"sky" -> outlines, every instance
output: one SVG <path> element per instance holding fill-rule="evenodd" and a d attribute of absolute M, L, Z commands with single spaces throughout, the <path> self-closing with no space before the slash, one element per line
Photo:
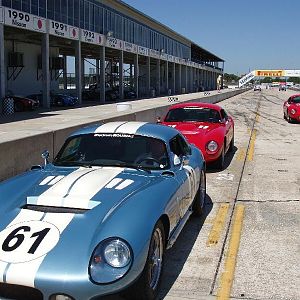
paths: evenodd
<path fill-rule="evenodd" d="M 225 60 L 225 73 L 240 75 L 247 73 L 251 70 L 280 69 L 300 69 L 300 0 L 253 0 L 249 1 L 241 0 L 166 0 L 123 0 L 124 2 L 158 21 L 191 40 L 198 45 Z"/>

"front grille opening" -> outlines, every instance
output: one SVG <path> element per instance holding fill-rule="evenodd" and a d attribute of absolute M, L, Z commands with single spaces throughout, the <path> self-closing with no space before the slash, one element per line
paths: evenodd
<path fill-rule="evenodd" d="M 0 283 L 0 299 L 1 297 L 13 300 L 43 300 L 43 294 L 38 290 L 34 288 L 16 285 L 12 284 Z"/>

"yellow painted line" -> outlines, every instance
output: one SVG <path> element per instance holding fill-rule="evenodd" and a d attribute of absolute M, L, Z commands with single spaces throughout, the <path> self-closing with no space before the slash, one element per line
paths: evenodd
<path fill-rule="evenodd" d="M 255 119 L 256 122 L 259 122 L 260 116 L 259 112 L 258 114 L 257 112 Z"/>
<path fill-rule="evenodd" d="M 237 160 L 240 161 L 244 161 L 244 160 L 246 156 L 246 149 L 242 147 L 241 147 L 238 152 L 237 155 Z"/>
<path fill-rule="evenodd" d="M 240 241 L 242 229 L 245 209 L 244 205 L 237 205 L 236 208 L 233 226 L 232 227 L 231 236 L 229 244 L 226 258 L 224 271 L 221 276 L 220 285 L 217 295 L 217 300 L 228 300 L 230 297 L 231 290 L 234 277 L 235 270 Z"/>
<path fill-rule="evenodd" d="M 222 204 L 219 208 L 218 212 L 214 220 L 212 228 L 208 237 L 207 243 L 206 243 L 208 247 L 218 244 L 219 239 L 222 231 L 224 227 L 226 218 L 228 212 L 229 204 Z"/>
<path fill-rule="evenodd" d="M 250 144 L 248 153 L 247 158 L 248 161 L 253 161 L 254 154 L 255 144 L 257 131 L 258 130 L 254 129 L 250 138 Z"/>

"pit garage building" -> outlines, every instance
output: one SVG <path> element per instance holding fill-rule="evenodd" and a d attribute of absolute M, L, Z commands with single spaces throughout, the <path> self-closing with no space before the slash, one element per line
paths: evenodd
<path fill-rule="evenodd" d="M 42 107 L 50 108 L 50 92 L 72 93 L 78 97 L 78 101 L 82 104 L 82 91 L 95 82 L 99 91 L 99 97 L 95 100 L 104 104 L 107 98 L 106 91 L 113 88 L 118 89 L 119 99 L 123 99 L 126 89 L 134 89 L 138 98 L 187 93 L 215 89 L 217 85 L 217 78 L 223 74 L 224 61 L 220 58 L 206 50 L 169 28 L 121 1 L 111 0 L 0 0 L 0 96 L 1 102 L 7 94 L 24 95 L 36 93 L 42 93 Z"/>

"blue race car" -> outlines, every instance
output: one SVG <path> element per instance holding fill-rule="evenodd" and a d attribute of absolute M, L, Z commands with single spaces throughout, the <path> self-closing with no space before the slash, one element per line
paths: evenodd
<path fill-rule="evenodd" d="M 95 299 L 100 296 L 122 292 L 129 299 L 154 299 L 157 295 L 164 263 L 165 250 L 172 246 L 191 214 L 201 215 L 206 195 L 205 162 L 201 153 L 195 146 L 188 144 L 182 134 L 173 128 L 156 124 L 137 122 L 112 122 L 105 124 L 86 127 L 70 135 L 52 163 L 48 162 L 49 153 L 44 151 L 45 166 L 34 166 L 30 171 L 5 181 L 0 184 L 0 291 L 0 297 L 12 299 L 82 300 Z"/>

